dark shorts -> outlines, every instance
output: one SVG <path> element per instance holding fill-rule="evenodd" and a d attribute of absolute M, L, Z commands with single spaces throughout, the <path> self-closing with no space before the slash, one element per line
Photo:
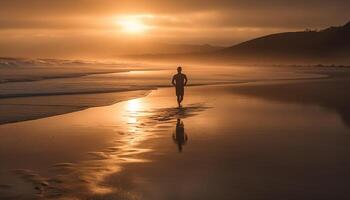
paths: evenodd
<path fill-rule="evenodd" d="M 183 96 L 184 94 L 184 87 L 176 87 L 176 96 Z"/>

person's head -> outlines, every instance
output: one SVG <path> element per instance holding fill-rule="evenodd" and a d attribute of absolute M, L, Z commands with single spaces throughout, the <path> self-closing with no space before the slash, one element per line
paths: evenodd
<path fill-rule="evenodd" d="M 183 68 L 179 66 L 178 68 L 177 66 L 177 72 L 180 73 L 181 73 L 182 69 Z"/>

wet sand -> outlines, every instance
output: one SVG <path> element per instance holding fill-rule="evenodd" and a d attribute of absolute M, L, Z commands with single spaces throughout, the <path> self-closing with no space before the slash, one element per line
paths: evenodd
<path fill-rule="evenodd" d="M 339 106 L 344 101 L 348 102 L 349 98 L 344 81 L 348 81 L 347 76 L 339 79 L 319 80 L 310 82 L 290 81 L 191 87 L 187 88 L 184 108 L 177 109 L 172 88 L 165 88 L 152 91 L 148 96 L 119 103 L 110 106 L 91 108 L 77 112 L 30 121 L 1 125 L 0 156 L 0 198 L 7 199 L 148 199 L 152 200 L 175 199 L 342 199 L 350 199 L 349 186 L 348 187 L 350 161 L 349 157 L 350 143 L 349 137 L 350 129 L 342 113 L 348 111 Z M 176 127 L 178 118 L 182 122 L 184 131 Z M 325 100 L 329 95 L 340 97 L 332 101 Z M 327 90 L 314 90 L 324 86 L 328 86 Z M 328 85 L 327 81 L 337 81 Z"/>
<path fill-rule="evenodd" d="M 47 117 L 81 110 L 92 107 L 110 105 L 122 101 L 146 95 L 149 91 L 159 88 L 170 86 L 170 79 L 175 71 L 169 70 L 169 66 L 159 66 L 155 67 L 139 65 L 126 67 L 118 66 L 110 66 L 105 69 L 98 65 L 81 66 L 73 70 L 69 68 L 34 67 L 28 69 L 27 67 L 7 68 L 0 68 L 0 74 L 4 74 L 0 79 L 0 124 L 10 123 Z M 321 78 L 327 76 L 323 74 L 311 73 L 303 73 L 302 70 L 291 68 L 263 67 L 243 66 L 186 66 L 186 72 L 190 79 L 189 85 L 206 85 L 249 82 L 268 80 L 299 79 Z M 53 77 L 55 71 L 63 76 Z M 12 77 L 10 81 L 4 77 Z"/>
<path fill-rule="evenodd" d="M 12 123 L 17 122 L 38 119 L 77 111 L 86 109 L 92 107 L 101 106 L 105 106 L 117 103 L 123 101 L 140 97 L 145 96 L 151 91 L 149 90 L 139 90 L 135 91 L 129 91 L 119 92 L 103 93 L 83 94 L 43 96 L 36 97 L 16 98 L 0 99 L 0 113 L 5 113 L 0 116 L 0 124 Z"/>
<path fill-rule="evenodd" d="M 327 79 L 303 80 L 298 81 L 266 82 L 263 84 L 250 83 L 246 84 L 242 84 L 232 87 L 232 92 L 248 96 L 261 98 L 272 101 L 293 103 L 297 104 L 316 105 L 336 111 L 347 125 L 350 126 L 350 103 L 349 105 L 350 97 L 350 77 L 332 77 Z"/>

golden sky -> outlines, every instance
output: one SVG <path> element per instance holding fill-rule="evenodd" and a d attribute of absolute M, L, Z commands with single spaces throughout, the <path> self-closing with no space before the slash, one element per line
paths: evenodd
<path fill-rule="evenodd" d="M 0 0 L 0 56 L 68 57 L 88 56 L 98 54 L 111 56 L 121 54 L 152 52 L 157 47 L 154 43 L 181 44 L 206 44 L 226 46 L 232 45 L 242 41 L 267 34 L 285 31 L 295 31 L 307 28 L 318 29 L 333 25 L 342 25 L 349 20 L 348 9 L 350 5 L 350 0 L 311 0 L 307 1 L 295 0 L 229 0 L 214 1 L 203 0 L 89 0 Z"/>

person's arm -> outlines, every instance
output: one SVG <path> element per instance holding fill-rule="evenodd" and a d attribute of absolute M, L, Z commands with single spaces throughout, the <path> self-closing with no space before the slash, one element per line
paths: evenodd
<path fill-rule="evenodd" d="M 172 85 L 175 86 L 175 76 L 173 76 L 172 81 Z"/>
<path fill-rule="evenodd" d="M 186 75 L 184 75 L 184 80 L 185 80 L 184 84 L 186 87 L 187 83 L 188 80 Z"/>

